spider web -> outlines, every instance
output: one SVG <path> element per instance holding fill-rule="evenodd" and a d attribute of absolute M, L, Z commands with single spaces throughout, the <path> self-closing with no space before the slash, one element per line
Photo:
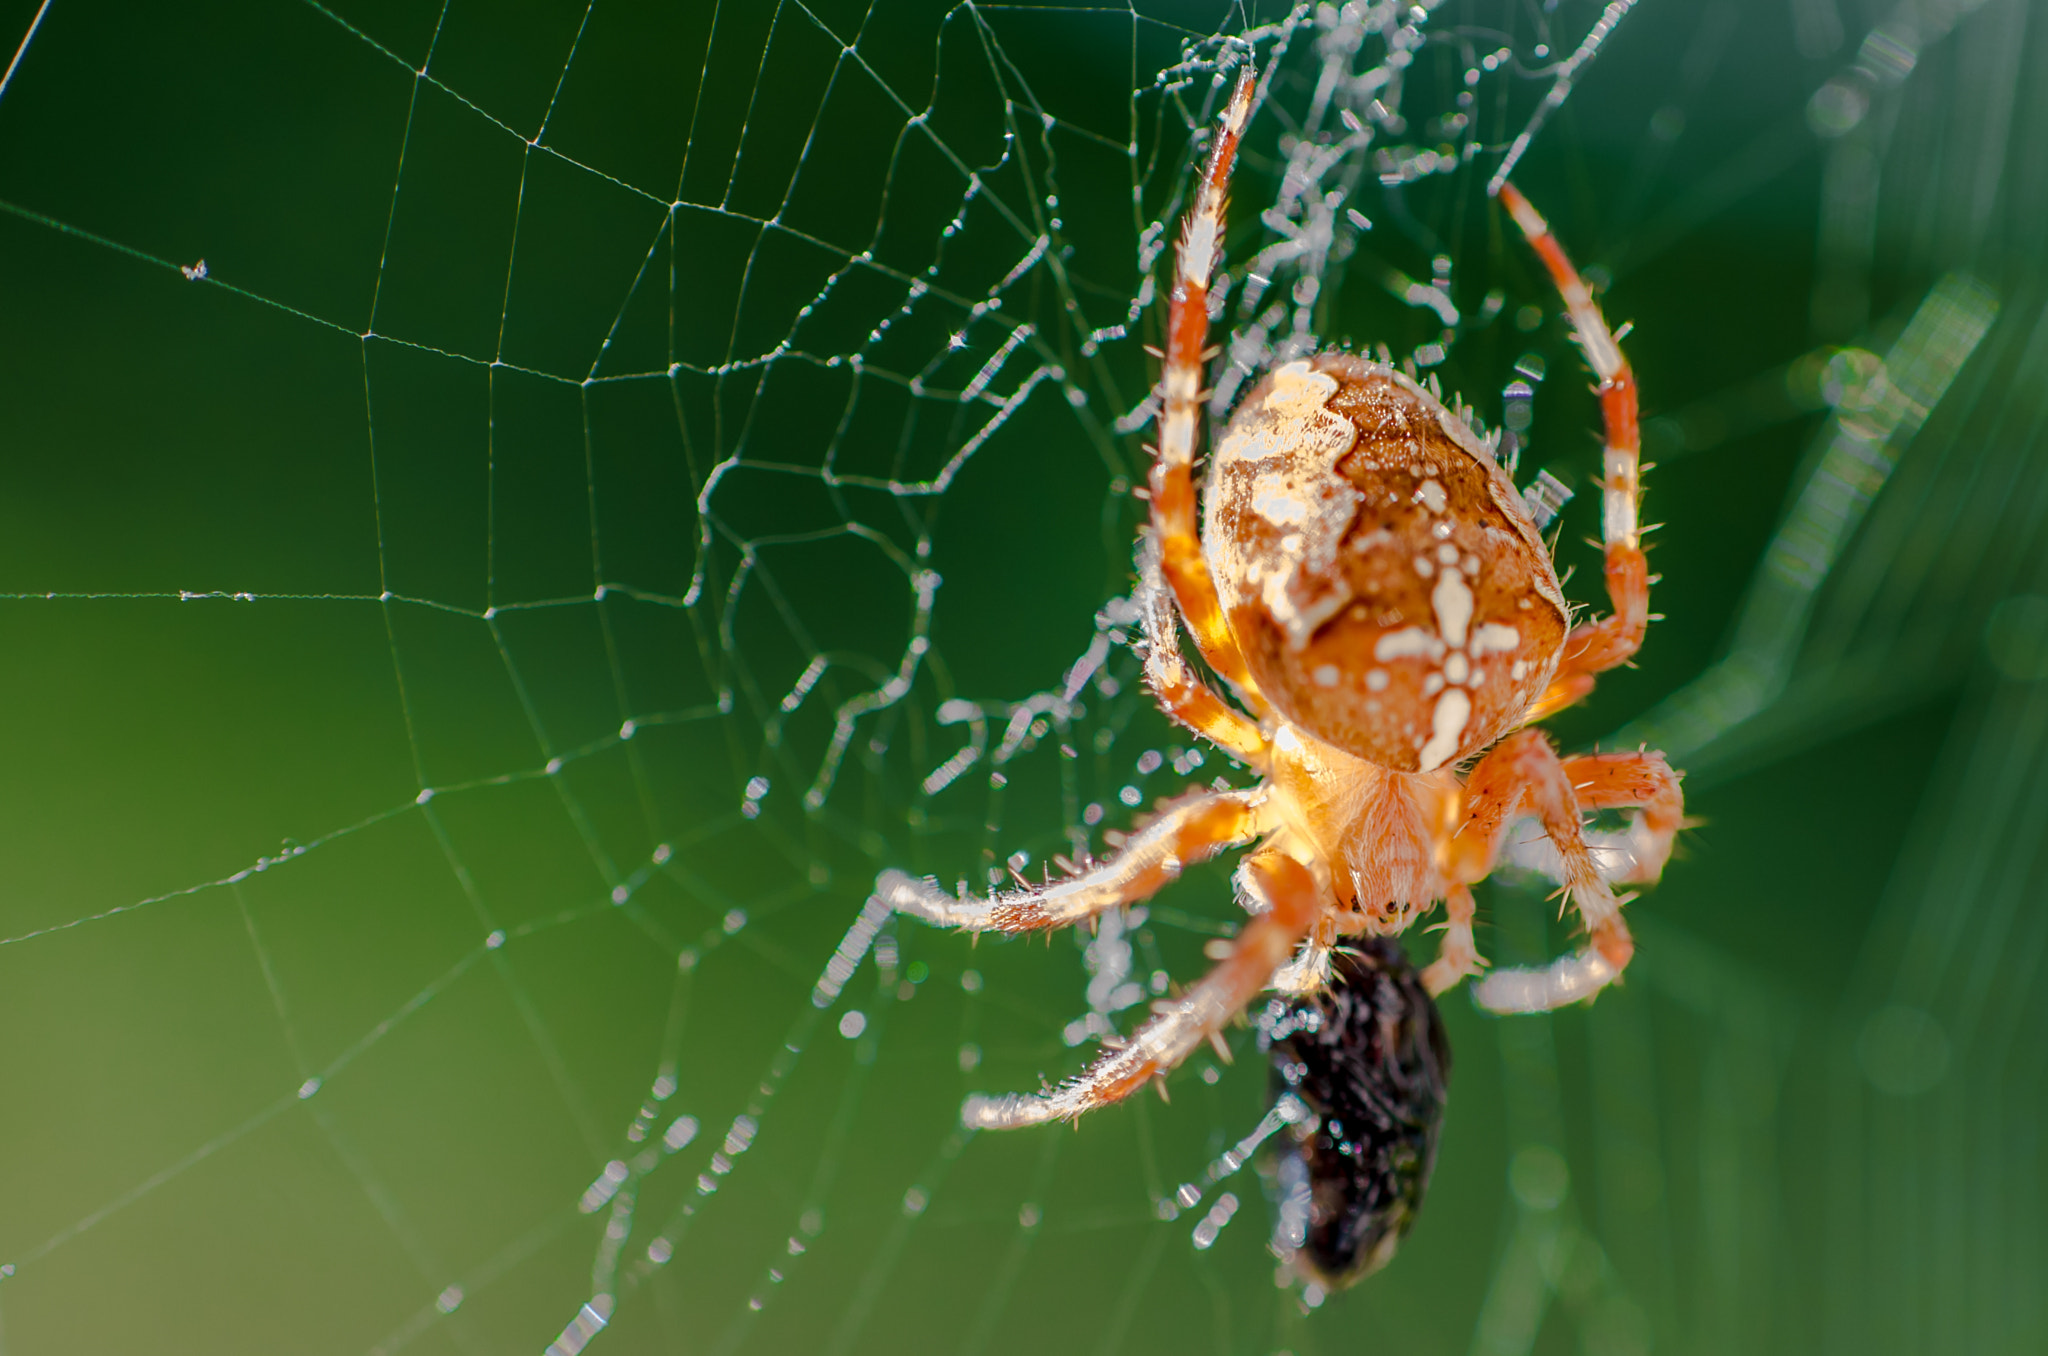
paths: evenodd
<path fill-rule="evenodd" d="M 2041 26 L 2022 3 L 1461 3 L 1285 9 L 787 3 L 737 6 L 270 4 L 105 16 L 51 0 L 0 7 L 21 48 L 0 79 L 0 223 L 9 251 L 0 543 L 13 739 L 0 911 L 0 1350 L 666 1351 L 1127 1349 L 1309 1352 L 1373 1342 L 1423 1351 L 2019 1350 L 2042 1343 L 2042 878 L 2048 727 L 2048 300 L 2034 251 L 2048 215 Z M 1504 156 L 1637 336 L 1664 612 L 1641 669 L 1616 675 L 1560 737 L 1666 747 L 1708 826 L 1634 914 L 1643 946 L 1629 985 L 1587 1010 L 1499 1023 L 1446 1003 L 1459 1067 L 1430 1209 L 1391 1272 L 1336 1298 L 1276 1284 L 1261 1183 L 1243 1148 L 1268 1108 L 1259 1058 L 1194 1061 L 1170 1090 L 1066 1133 L 966 1136 L 959 1098 L 1066 1074 L 1232 925 L 1220 868 L 1083 937 L 974 948 L 863 905 L 882 866 L 980 883 L 1114 843 L 1153 799 L 1235 770 L 1151 710 L 1126 643 L 1159 272 L 1204 127 L 1247 50 L 1267 74 L 1232 213 L 1217 409 L 1263 364 L 1319 343 L 1385 344 L 1514 432 L 1523 476 L 1591 486 L 1597 413 L 1541 274 L 1483 201 Z M 1537 884 L 1503 880 L 1482 899 L 1482 950 L 1512 962 L 1565 946 Z M 1567 507 L 1562 557 L 1593 580 L 1584 498 Z"/>

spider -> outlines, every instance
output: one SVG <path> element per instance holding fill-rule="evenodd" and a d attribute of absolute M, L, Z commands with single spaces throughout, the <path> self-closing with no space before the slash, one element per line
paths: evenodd
<path fill-rule="evenodd" d="M 1255 75 L 1247 64 L 1222 115 L 1178 248 L 1160 387 L 1160 432 L 1148 484 L 1150 521 L 1138 551 L 1147 684 L 1165 713 L 1258 773 L 1253 788 L 1196 793 L 1170 804 L 1114 857 L 1049 883 L 977 900 L 892 870 L 878 877 L 876 895 L 900 912 L 964 930 L 1027 933 L 1072 925 L 1154 895 L 1192 863 L 1252 843 L 1234 878 L 1249 921 L 1215 952 L 1216 966 L 1078 1076 L 1043 1093 L 969 1097 L 960 1114 L 968 1127 L 1002 1129 L 1073 1118 L 1161 1079 L 1207 1040 L 1228 1057 L 1220 1032 L 1267 986 L 1298 997 L 1326 992 L 1341 939 L 1396 936 L 1442 902 L 1444 939 L 1421 981 L 1432 996 L 1486 970 L 1473 942 L 1473 892 L 1502 856 L 1511 821 L 1533 815 L 1555 851 L 1549 866 L 1588 933 L 1584 947 L 1539 969 L 1495 969 L 1474 986 L 1477 1002 L 1496 1013 L 1545 1011 L 1593 996 L 1622 973 L 1634 950 L 1611 880 L 1654 882 L 1683 820 L 1679 781 L 1661 754 L 1644 751 L 1561 757 L 1532 723 L 1588 695 L 1598 674 L 1630 660 L 1647 628 L 1649 575 L 1639 540 L 1637 396 L 1632 373 L 1592 297 L 1539 214 L 1510 184 L 1499 195 L 1561 292 L 1578 341 L 1597 376 L 1605 428 L 1603 519 L 1608 617 L 1574 626 L 1550 556 L 1522 496 L 1463 414 L 1399 369 L 1334 350 L 1278 366 L 1249 391 L 1225 429 L 1209 464 L 1199 536 L 1193 470 L 1203 394 L 1209 282 L 1218 256 L 1230 170 L 1251 109 Z M 1634 808 L 1637 819 L 1604 872 L 1586 839 L 1581 814 Z M 1177 622 L 1238 700 L 1228 702 L 1182 658 Z"/>

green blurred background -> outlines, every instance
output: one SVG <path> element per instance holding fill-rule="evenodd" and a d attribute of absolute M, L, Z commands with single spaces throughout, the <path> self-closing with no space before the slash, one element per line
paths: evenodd
<path fill-rule="evenodd" d="M 1209 1249 L 1162 1203 L 1258 1121 L 1269 1094 L 1249 1032 L 1150 1097 L 1065 1130 L 965 1138 L 958 1101 L 1078 1068 L 1087 939 L 998 946 L 891 924 L 837 996 L 815 988 L 885 865 L 961 878 L 1103 838 L 1195 774 L 1117 645 L 1075 709 L 1052 703 L 1128 588 L 1150 317 L 1137 303 L 1148 226 L 1174 217 L 1223 36 L 1286 17 L 1204 3 L 1095 9 L 897 3 L 239 3 L 184 7 L 0 1 L 0 51 L 34 30 L 0 97 L 0 711 L 0 1351 L 43 1352 L 954 1351 L 1310 1352 L 2035 1351 L 2043 1348 L 2044 870 L 2048 720 L 2048 344 L 2040 263 L 2048 226 L 2048 35 L 2024 0 L 1645 0 L 1616 30 L 1517 174 L 1624 321 L 1645 394 L 1660 612 L 1641 662 L 1555 724 L 1566 745 L 1656 742 L 1684 769 L 1696 831 L 1633 914 L 1642 944 L 1628 983 L 1591 1008 L 1503 1023 L 1446 1001 L 1457 1062 L 1443 1152 L 1422 1223 L 1388 1271 L 1312 1311 L 1276 1280 L 1257 1170 L 1224 1183 L 1242 1208 Z M 1590 489 L 1597 415 L 1550 294 L 1482 187 L 1599 6 L 1452 0 L 1427 14 L 1381 154 L 1460 140 L 1441 120 L 1473 76 L 1478 156 L 1407 184 L 1376 160 L 1347 200 L 1373 222 L 1310 308 L 1323 340 L 1412 351 L 1443 326 L 1402 294 L 1434 273 L 1465 317 L 1440 375 L 1492 421 L 1517 361 L 1544 367 L 1525 463 Z M 1299 15 L 1239 175 L 1229 254 L 1242 273 L 1336 32 L 1359 11 Z M 1233 907 L 1220 869 L 1190 874 L 1133 928 L 1136 974 L 1191 979 Z M 1482 899 L 1482 951 L 1507 960 L 1568 946 L 1539 884 L 1503 879 Z M 1560 549 L 1590 596 L 1594 494 L 1580 493 Z"/>

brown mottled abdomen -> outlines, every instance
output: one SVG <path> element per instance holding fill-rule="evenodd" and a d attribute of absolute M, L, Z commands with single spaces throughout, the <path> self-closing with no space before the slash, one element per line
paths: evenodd
<path fill-rule="evenodd" d="M 1337 747 L 1399 771 L 1426 771 L 1456 763 L 1514 726 L 1554 672 L 1569 620 L 1551 561 L 1512 484 L 1462 419 L 1401 373 L 1347 354 L 1326 354 L 1278 368 L 1250 392 L 1215 450 L 1205 492 L 1204 550 L 1228 620 L 1253 676 L 1284 718 Z"/>

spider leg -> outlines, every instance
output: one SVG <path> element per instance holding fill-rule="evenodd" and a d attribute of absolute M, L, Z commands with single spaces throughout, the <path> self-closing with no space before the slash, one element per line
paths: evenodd
<path fill-rule="evenodd" d="M 1603 529 L 1606 585 L 1613 613 L 1606 618 L 1575 627 L 1568 638 L 1559 671 L 1549 690 L 1533 706 L 1527 718 L 1533 721 L 1578 701 L 1593 689 L 1593 676 L 1628 662 L 1640 646 L 1648 621 L 1649 574 L 1641 546 L 1638 513 L 1640 497 L 1640 445 L 1637 390 L 1633 373 L 1592 296 L 1542 217 L 1511 184 L 1503 184 L 1500 195 L 1514 220 L 1542 260 L 1564 300 L 1581 347 L 1599 379 L 1598 389 L 1606 432 L 1603 485 Z"/>
<path fill-rule="evenodd" d="M 1247 892 L 1266 905 L 1239 933 L 1228 954 L 1204 978 L 1177 999 L 1155 1004 L 1155 1015 L 1122 1046 L 1105 1054 L 1081 1075 L 1041 1095 L 972 1096 L 962 1105 L 962 1124 L 975 1129 L 1013 1129 L 1057 1119 L 1075 1119 L 1085 1111 L 1116 1102 L 1177 1066 L 1249 1004 L 1309 931 L 1324 907 L 1324 891 L 1308 867 L 1270 846 L 1245 859 L 1241 879 Z"/>
<path fill-rule="evenodd" d="M 1660 753 L 1645 751 L 1574 756 L 1563 761 L 1563 767 L 1580 807 L 1590 810 L 1635 808 L 1640 810 L 1618 869 L 1603 869 L 1608 878 L 1633 883 L 1650 883 L 1657 880 L 1670 855 L 1676 833 L 1683 825 L 1683 802 L 1678 775 Z"/>
<path fill-rule="evenodd" d="M 1640 811 L 1626 830 L 1589 832 L 1585 838 L 1603 877 L 1610 881 L 1653 883 L 1668 859 L 1677 830 L 1683 826 L 1683 807 L 1678 776 L 1659 753 L 1644 752 L 1585 755 L 1564 759 L 1563 766 L 1582 810 L 1635 808 Z M 1505 862 L 1540 873 L 1562 883 L 1565 877 L 1561 856 L 1546 836 L 1526 841 L 1504 840 L 1492 869 Z"/>
<path fill-rule="evenodd" d="M 1186 663 L 1180 650 L 1171 603 L 1160 573 L 1159 552 L 1154 538 L 1146 537 L 1139 550 L 1140 595 L 1146 632 L 1145 681 L 1164 711 L 1177 722 L 1208 739 L 1243 763 L 1262 771 L 1268 762 L 1268 742 L 1257 724 L 1227 703 Z"/>
<path fill-rule="evenodd" d="M 1260 693 L 1228 628 L 1198 537 L 1192 472 L 1203 400 L 1209 283 L 1220 249 L 1229 176 L 1255 90 L 1255 70 L 1245 65 L 1215 135 L 1194 204 L 1189 213 L 1176 254 L 1174 282 L 1170 294 L 1167 341 L 1160 386 L 1160 435 L 1149 477 L 1150 517 L 1160 550 L 1162 569 L 1204 660 L 1252 703 L 1261 704 Z"/>
<path fill-rule="evenodd" d="M 1483 879 L 1497 860 L 1507 828 L 1522 808 L 1535 814 L 1558 853 L 1562 881 L 1589 934 L 1587 947 L 1539 969 L 1494 970 L 1476 987 L 1475 998 L 1482 1006 L 1500 1013 L 1545 1011 L 1593 996 L 1622 973 L 1633 953 L 1633 942 L 1620 913 L 1623 900 L 1615 895 L 1587 846 L 1572 777 L 1541 731 L 1525 729 L 1503 741 L 1473 769 L 1467 783 L 1467 816 L 1450 843 L 1448 877 L 1460 885 Z"/>
<path fill-rule="evenodd" d="M 1437 959 L 1423 970 L 1422 983 L 1433 997 L 1453 987 L 1463 978 L 1480 974 L 1487 963 L 1478 955 L 1472 929 L 1475 906 L 1470 886 L 1459 882 L 1448 889 L 1445 901 L 1447 920 Z"/>
<path fill-rule="evenodd" d="M 1150 897 L 1178 877 L 1186 864 L 1206 859 L 1231 846 L 1247 842 L 1274 827 L 1271 805 L 1260 790 L 1210 793 L 1174 806 L 1129 839 L 1118 856 L 1062 880 L 989 898 L 955 897 L 929 878 L 920 880 L 896 870 L 883 871 L 876 881 L 875 894 L 897 910 L 933 924 L 980 932 L 1024 933 L 1064 927 L 1092 917 L 1108 909 Z"/>

